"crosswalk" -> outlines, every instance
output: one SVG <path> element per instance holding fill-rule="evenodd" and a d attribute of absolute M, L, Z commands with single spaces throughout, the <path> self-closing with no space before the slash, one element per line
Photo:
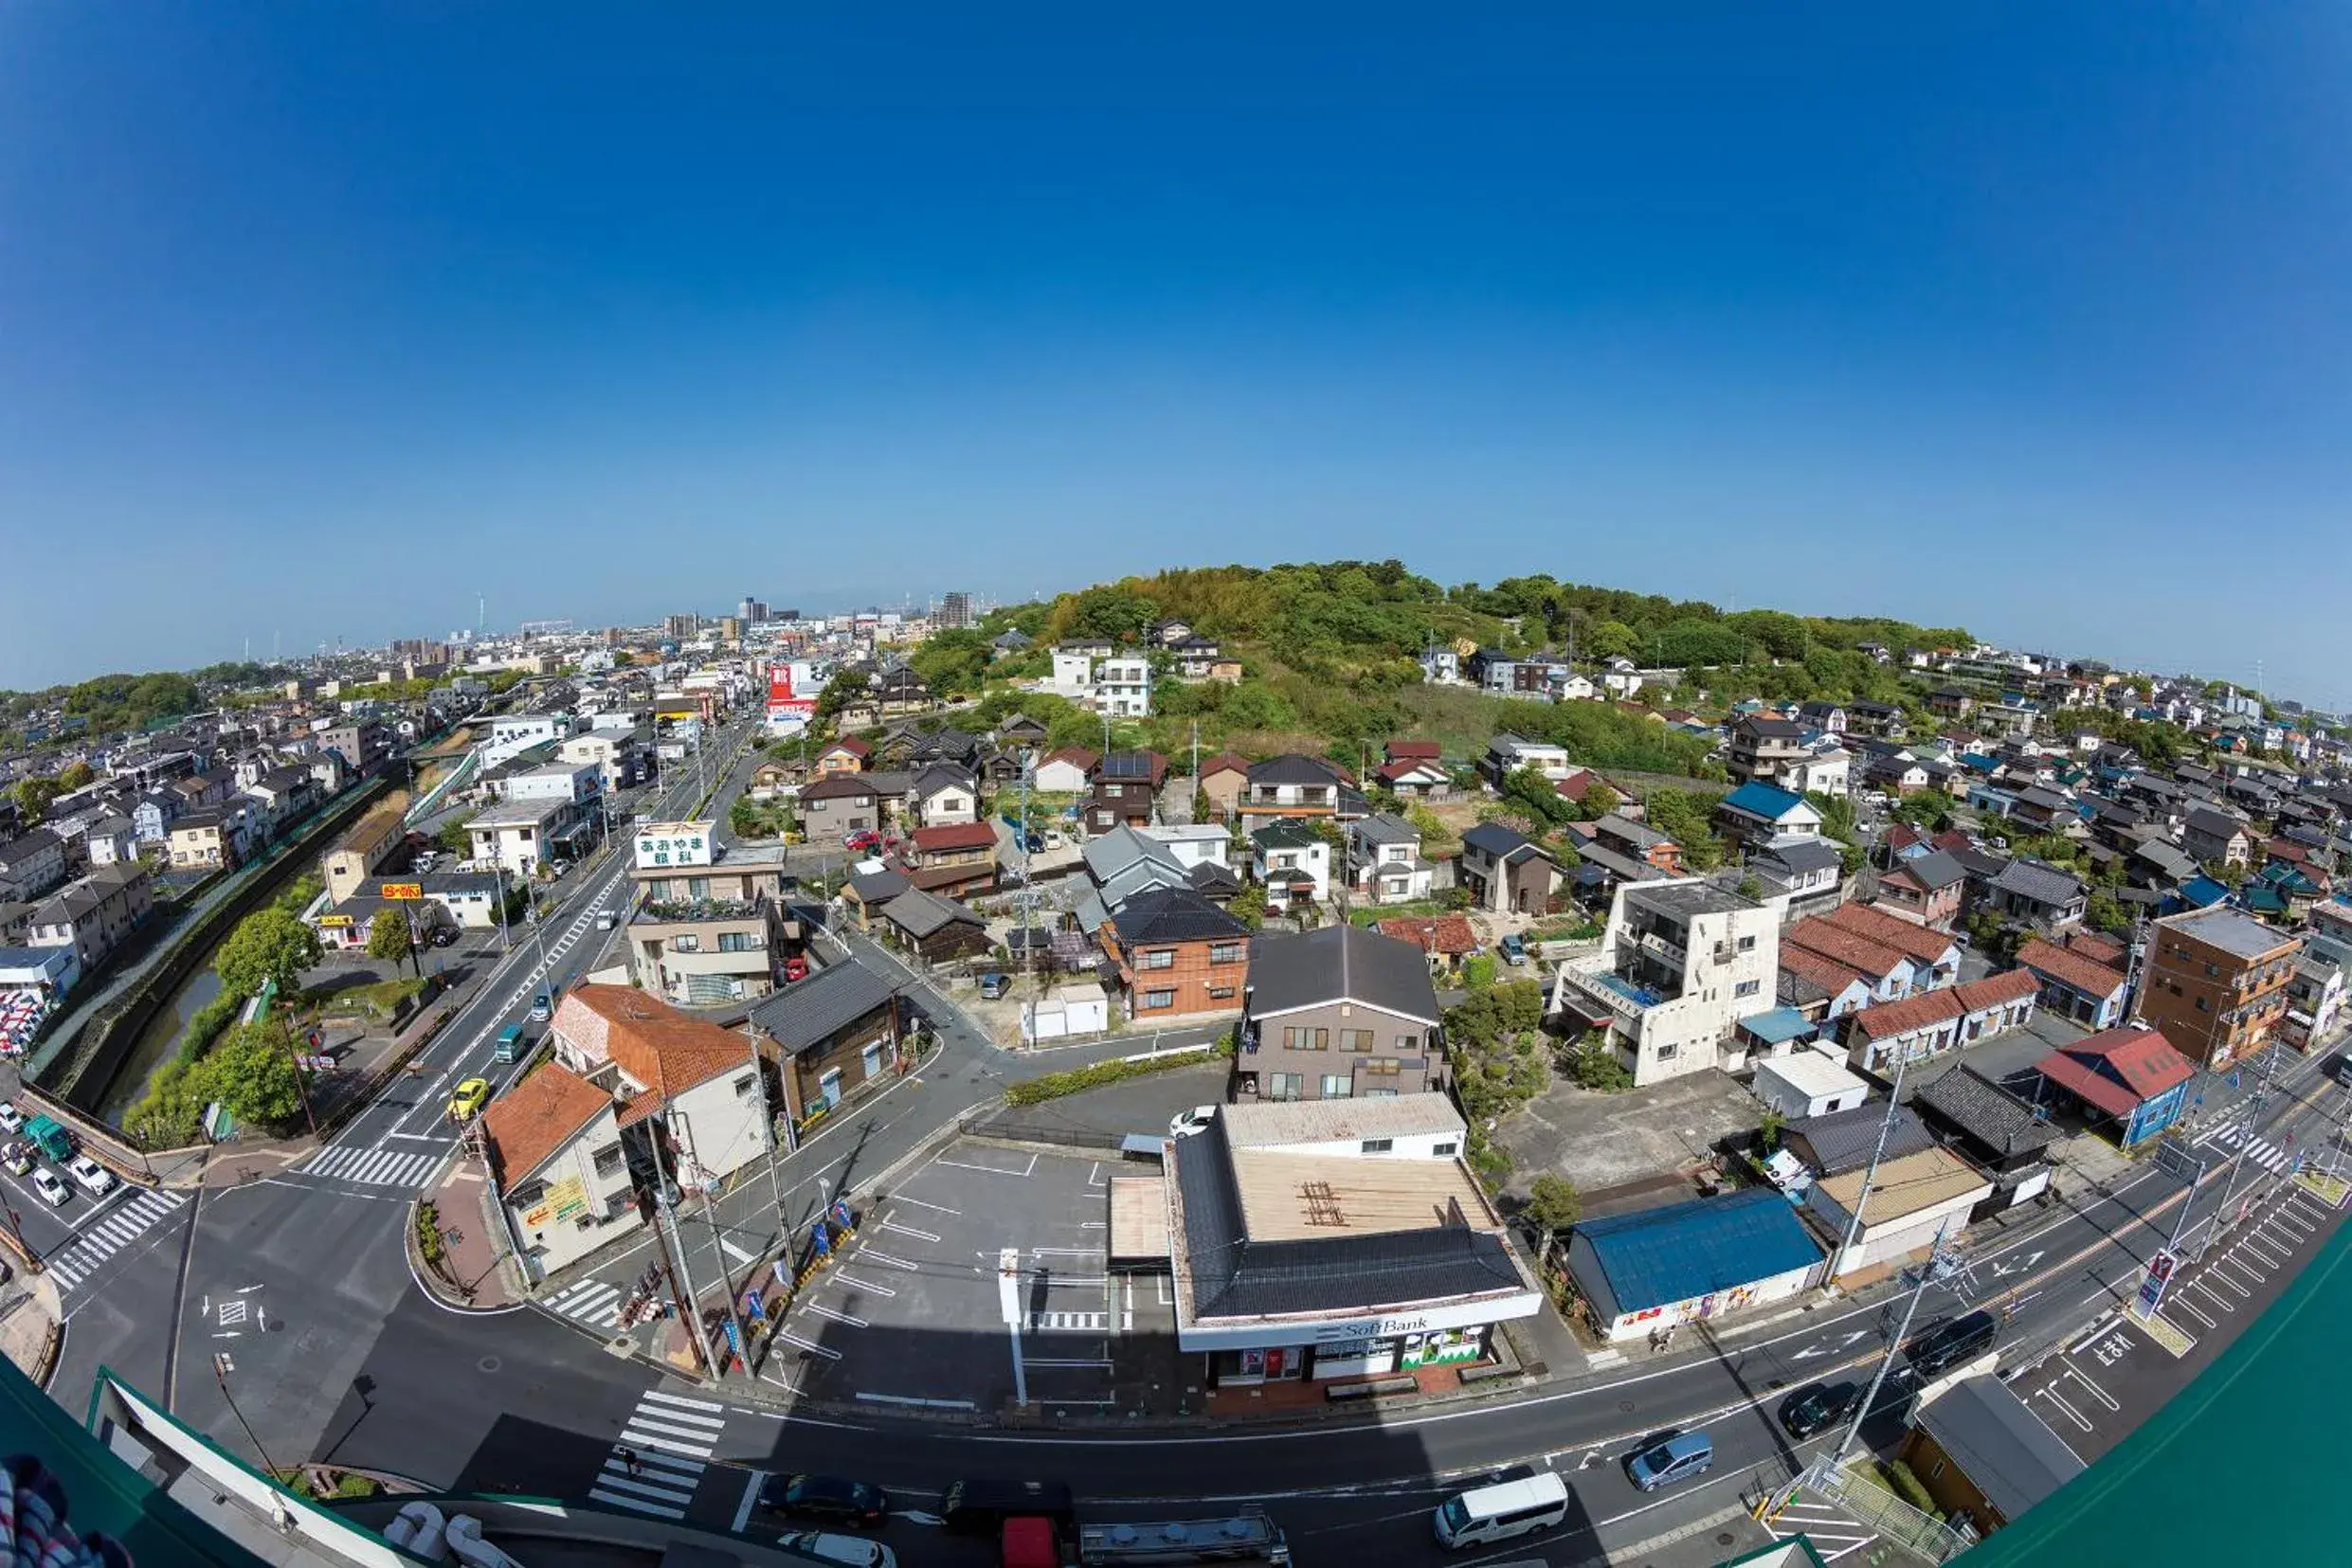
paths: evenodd
<path fill-rule="evenodd" d="M 682 1521 L 724 1427 L 723 1404 L 651 1390 L 643 1396 L 614 1444 L 588 1495 L 596 1501 L 660 1518 Z"/>
<path fill-rule="evenodd" d="M 1104 1332 L 1110 1327 L 1110 1313 L 1101 1311 L 1040 1310 L 1030 1313 L 1029 1328 L 1034 1332 Z"/>
<path fill-rule="evenodd" d="M 415 1153 L 352 1145 L 332 1145 L 321 1150 L 299 1168 L 299 1173 L 370 1186 L 418 1187 L 442 1159 L 442 1150 Z"/>
<path fill-rule="evenodd" d="M 156 1223 L 171 1217 L 188 1201 L 186 1194 L 166 1190 L 144 1191 L 113 1209 L 101 1212 L 71 1245 L 45 1261 L 60 1289 L 69 1289 L 97 1271 L 117 1252 L 130 1245 Z"/>
<path fill-rule="evenodd" d="M 624 1295 L 619 1288 L 589 1277 L 580 1281 L 552 1295 L 540 1298 L 541 1305 L 565 1317 L 594 1327 L 617 1330 Z"/>
<path fill-rule="evenodd" d="M 2249 1128 L 2242 1125 L 2233 1125 L 2217 1130 L 2202 1141 L 2234 1155 L 2243 1146 L 2247 1161 L 2275 1174 L 2282 1172 L 2292 1158 L 2291 1151 L 2262 1137 L 2250 1135 Z"/>

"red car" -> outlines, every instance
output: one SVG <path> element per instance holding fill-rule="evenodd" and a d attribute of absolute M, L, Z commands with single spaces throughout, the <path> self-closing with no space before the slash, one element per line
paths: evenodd
<path fill-rule="evenodd" d="M 854 852 L 876 849 L 882 844 L 882 837 L 877 831 L 868 829 L 857 831 L 844 836 L 844 844 L 847 849 Z"/>
<path fill-rule="evenodd" d="M 811 970 L 806 957 L 798 955 L 786 958 L 783 964 L 783 976 L 786 982 L 789 983 L 805 980 Z"/>

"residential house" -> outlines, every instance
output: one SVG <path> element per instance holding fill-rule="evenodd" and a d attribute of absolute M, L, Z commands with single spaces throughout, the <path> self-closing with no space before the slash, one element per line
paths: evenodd
<path fill-rule="evenodd" d="M 1834 702 L 1823 700 L 1813 700 L 1800 703 L 1796 717 L 1803 725 L 1819 731 L 1834 735 L 1841 735 L 1848 732 L 1850 726 L 1849 710 Z"/>
<path fill-rule="evenodd" d="M 1908 722 L 1903 709 L 1896 705 L 1866 700 L 1856 700 L 1847 706 L 1848 723 L 1845 732 L 1865 734 L 1891 740 L 1902 740 L 1908 732 Z"/>
<path fill-rule="evenodd" d="M 1592 838 L 1619 854 L 1640 862 L 1667 875 L 1675 877 L 1684 874 L 1682 848 L 1672 837 L 1619 811 L 1609 812 L 1591 822 Z"/>
<path fill-rule="evenodd" d="M 1777 782 L 1793 792 L 1842 799 L 1853 793 L 1853 753 L 1834 744 L 1810 745 L 1803 754 L 1783 770 Z"/>
<path fill-rule="evenodd" d="M 1147 718 L 1151 711 L 1151 670 L 1149 660 L 1138 657 L 1113 657 L 1101 660 L 1095 669 L 1094 704 L 1096 712 L 1114 717 Z"/>
<path fill-rule="evenodd" d="M 852 954 L 753 1006 L 750 1024 L 779 1057 L 783 1111 L 794 1126 L 803 1126 L 867 1090 L 893 1081 L 907 1065 L 905 1036 L 909 1009 L 891 978 Z"/>
<path fill-rule="evenodd" d="M 1781 919 L 1777 905 L 1748 898 L 1718 881 L 1694 878 L 1619 887 L 1598 953 L 1563 964 L 1555 979 L 1549 1010 L 1607 1033 L 1638 1087 L 1717 1067 L 1744 1067 L 1747 1054 L 1733 1038 L 1739 1021 L 1774 1006 Z"/>
<path fill-rule="evenodd" d="M 1931 712 L 1940 718 L 1950 719 L 1963 719 L 1968 716 L 1975 707 L 1975 699 L 1962 689 L 1952 686 L 1944 686 L 1932 691 L 1927 698 L 1927 705 Z"/>
<path fill-rule="evenodd" d="M 2128 1000 L 2129 976 L 2123 968 L 2068 946 L 2057 945 L 2036 936 L 2022 944 L 2017 954 L 2017 965 L 2034 974 L 2041 985 L 2040 1007 L 2092 1031 L 2104 1031 L 2123 1022 Z"/>
<path fill-rule="evenodd" d="M 491 1101 L 479 1118 L 491 1185 L 500 1207 L 512 1248 L 534 1285 L 586 1256 L 621 1234 L 611 1228 L 638 1221 L 615 1096 L 560 1062 L 549 1062 Z"/>
<path fill-rule="evenodd" d="M 1440 759 L 1438 744 L 1433 741 L 1392 741 L 1387 744 L 1384 761 L 1373 775 L 1379 783 L 1402 799 L 1444 799 L 1453 793 L 1452 775 Z"/>
<path fill-rule="evenodd" d="M 1372 928 L 1390 937 L 1409 944 L 1422 953 L 1432 968 L 1454 967 L 1477 951 L 1480 945 L 1477 933 L 1464 914 L 1450 912 L 1445 914 L 1393 917 L 1377 921 Z"/>
<path fill-rule="evenodd" d="M 1149 825 L 1154 819 L 1156 799 L 1168 772 L 1166 758 L 1148 750 L 1119 750 L 1107 753 L 1096 766 L 1091 793 L 1082 811 L 1087 832 L 1099 835 L 1121 825 L 1138 827 Z"/>
<path fill-rule="evenodd" d="M 171 866 L 175 870 L 221 870 L 241 865 L 249 840 L 243 812 L 233 809 L 208 808 L 186 813 L 172 822 L 166 835 Z"/>
<path fill-rule="evenodd" d="M 1065 748 L 1049 752 L 1037 764 L 1032 779 L 1032 788 L 1041 794 L 1082 795 L 1091 787 L 1094 771 L 1099 760 L 1098 754 L 1082 748 Z"/>
<path fill-rule="evenodd" d="M 916 888 L 912 888 L 882 905 L 878 910 L 883 935 L 933 965 L 986 953 L 992 946 L 984 919 L 965 906 Z"/>
<path fill-rule="evenodd" d="M 873 862 L 877 869 L 854 872 L 842 885 L 839 897 L 854 917 L 860 931 L 873 932 L 881 907 L 912 888 L 913 884 L 902 872 L 878 862 Z"/>
<path fill-rule="evenodd" d="M 260 837 L 271 840 L 278 839 L 314 808 L 318 799 L 315 783 L 306 769 L 290 766 L 264 770 L 241 793 L 251 802 Z"/>
<path fill-rule="evenodd" d="M 881 828 L 882 803 L 869 774 L 850 772 L 824 773 L 802 788 L 796 806 L 806 841 L 839 843 L 849 835 Z"/>
<path fill-rule="evenodd" d="M 35 826 L 0 846 L 0 897 L 11 901 L 30 901 L 63 884 L 67 874 L 64 847 L 58 836 L 46 827 Z"/>
<path fill-rule="evenodd" d="M 1277 818 L 1251 834 L 1253 849 L 1252 869 L 1254 879 L 1266 890 L 1269 910 L 1280 911 L 1329 900 L 1330 889 L 1330 845 L 1315 828 L 1301 820 Z"/>
<path fill-rule="evenodd" d="M 322 859 L 323 877 L 330 902 L 339 904 L 358 894 L 364 881 L 389 864 L 406 844 L 401 811 L 388 806 L 378 806 L 347 831 Z"/>
<path fill-rule="evenodd" d="M 1960 1380 L 1911 1413 L 1911 1426 L 1896 1453 L 1942 1512 L 1956 1522 L 1964 1519 L 1978 1537 L 1991 1534 L 2044 1501 L 2086 1469 L 2085 1461 L 1995 1373 L 1982 1373 Z"/>
<path fill-rule="evenodd" d="M 748 783 L 747 795 L 754 801 L 767 801 L 798 794 L 801 771 L 796 764 L 769 761 L 761 764 L 752 770 Z"/>
<path fill-rule="evenodd" d="M 2200 864 L 2244 867 L 2251 864 L 2253 838 L 2244 821 L 2216 807 L 2197 804 L 2187 812 L 2180 833 L 2181 849 Z"/>
<path fill-rule="evenodd" d="M 1755 1061 L 1750 1091 L 1767 1107 L 1793 1120 L 1829 1114 L 1861 1105 L 1869 1096 L 1869 1084 L 1826 1052 L 1800 1048 Z M 1743 1027 L 1750 1030 L 1760 1020 L 1778 1017 L 1777 1011 L 1744 1021 Z"/>
<path fill-rule="evenodd" d="M 1746 783 L 1732 791 L 1719 802 L 1713 819 L 1718 828 L 1739 842 L 1756 846 L 1780 837 L 1816 837 L 1821 833 L 1822 819 L 1819 811 L 1800 795 L 1762 783 Z"/>
<path fill-rule="evenodd" d="M 92 822 L 83 837 L 90 864 L 97 867 L 132 863 L 138 858 L 140 839 L 130 818 L 117 814 L 108 814 Z"/>
<path fill-rule="evenodd" d="M 1474 905 L 1491 911 L 1541 914 L 1548 910 L 1560 880 L 1560 869 L 1549 853 L 1513 830 L 1497 822 L 1479 823 L 1465 832 L 1458 860 L 1457 882 L 1470 891 Z"/>
<path fill-rule="evenodd" d="M 2059 928 L 2079 923 L 2086 914 L 2089 892 L 2087 886 L 2073 875 L 2034 859 L 2019 857 L 2012 860 L 1990 880 L 1986 904 L 2004 914 L 2045 928 Z"/>
<path fill-rule="evenodd" d="M 1250 761 L 1227 750 L 1203 760 L 1196 780 L 1196 790 L 1206 797 L 1211 820 L 1221 821 L 1230 820 L 1237 815 L 1247 785 Z"/>
<path fill-rule="evenodd" d="M 1277 1101 L 1393 1096 L 1441 1090 L 1445 1084 L 1441 1017 L 1423 953 L 1411 944 L 1344 923 L 1299 935 L 1266 935 L 1251 941 L 1234 1090 L 1241 1097 Z"/>
<path fill-rule="evenodd" d="M 635 987 L 589 983 L 572 987 L 559 1000 L 550 1030 L 555 1063 L 624 1103 L 617 1118 L 622 1131 L 646 1141 L 646 1151 L 685 1188 L 726 1177 L 769 1152 L 775 1054 L 754 1037 L 685 1014 Z"/>
<path fill-rule="evenodd" d="M 1767 895 L 1784 900 L 1784 917 L 1793 920 L 1836 909 L 1843 895 L 1843 858 L 1836 843 L 1818 837 L 1780 836 L 1749 850 L 1743 860 L 1743 871 L 1757 877 Z"/>
<path fill-rule="evenodd" d="M 1962 912 L 1967 878 L 1965 869 L 1950 854 L 1930 848 L 1921 855 L 1901 859 L 1879 877 L 1873 906 L 1892 916 L 1936 930 L 1949 930 Z"/>
<path fill-rule="evenodd" d="M 2159 1029 L 2173 1046 L 2208 1070 L 2218 1070 L 2259 1050 L 2285 1017 L 2303 936 L 2277 930 L 2234 909 L 2217 907 L 2159 918 L 2148 936 L 2135 1016 Z"/>
<path fill-rule="evenodd" d="M 817 753 L 812 765 L 815 775 L 820 778 L 844 774 L 856 774 L 870 770 L 874 752 L 867 742 L 855 736 L 845 736 L 832 743 Z"/>
<path fill-rule="evenodd" d="M 913 834 L 901 863 L 905 874 L 914 886 L 958 900 L 995 889 L 998 875 L 997 835 L 994 825 L 978 821 L 922 827 Z"/>
<path fill-rule="evenodd" d="M 472 816 L 465 823 L 475 859 L 524 875 L 534 874 L 542 864 L 563 857 L 576 857 L 596 831 L 596 820 L 567 799 L 522 799 L 503 802 Z"/>
<path fill-rule="evenodd" d="M 2034 1065 L 2056 1105 L 2072 1107 L 2094 1122 L 2112 1124 L 2124 1147 L 2135 1146 L 2176 1124 L 2186 1113 L 2197 1071 L 2194 1061 L 2179 1051 L 2163 1031 L 2135 1024 L 2100 1032 L 2056 1049 Z"/>
<path fill-rule="evenodd" d="M 1253 831 L 1276 820 L 1336 820 L 1340 815 L 1341 794 L 1347 781 L 1339 768 L 1326 760 L 1296 753 L 1285 753 L 1250 766 L 1239 807 L 1245 831 Z"/>
<path fill-rule="evenodd" d="M 72 947 L 81 975 L 92 974 L 147 916 L 153 907 L 152 877 L 148 868 L 135 860 L 127 863 L 101 868 L 40 902 L 27 918 L 26 944 L 35 948 Z"/>
<path fill-rule="evenodd" d="M 139 840 L 144 845 L 159 845 L 165 842 L 169 825 L 181 814 L 182 808 L 177 799 L 166 792 L 154 792 L 141 796 L 132 808 L 131 817 Z M 0 860 L 5 858 L 7 849 L 0 846 Z"/>
<path fill-rule="evenodd" d="M 933 764 L 914 774 L 906 796 L 913 820 L 922 827 L 974 824 L 979 820 L 980 788 L 972 774 L 960 766 L 949 764 Z"/>
<path fill-rule="evenodd" d="M 1725 766 L 1736 784 L 1756 782 L 1776 785 L 1805 755 L 1803 726 L 1767 713 L 1759 712 L 1743 715 L 1731 725 Z"/>
<path fill-rule="evenodd" d="M 1781 1144 L 1800 1160 L 1817 1178 L 1860 1171 L 1875 1157 L 1892 1162 L 1935 1146 L 1936 1142 L 1910 1105 L 1867 1104 L 1814 1117 L 1791 1118 L 1782 1129 Z"/>
<path fill-rule="evenodd" d="M 1219 681 L 1237 682 L 1241 678 L 1241 666 L 1239 659 L 1228 657 L 1216 640 L 1194 633 L 1169 645 L 1168 650 L 1179 676 L 1188 682 Z"/>
<path fill-rule="evenodd" d="M 1871 977 L 1877 1000 L 1893 1000 L 1916 991 L 1936 989 L 1953 983 L 1958 977 L 1960 947 L 1949 934 L 1903 920 L 1863 904 L 1845 904 L 1795 923 L 1782 940 L 1783 954 L 1793 949 L 1806 949 Z"/>
<path fill-rule="evenodd" d="M 1403 818 L 1384 813 L 1376 813 L 1348 823 L 1348 880 L 1357 897 L 1373 904 L 1387 905 L 1424 899 L 1431 893 L 1435 869 L 1421 857 L 1421 833 Z"/>
<path fill-rule="evenodd" d="M 1239 1011 L 1249 980 L 1248 929 L 1239 919 L 1185 887 L 1138 892 L 1113 910 L 1099 934 L 1126 989 L 1126 1017 L 1153 1024 L 1173 1018 Z"/>
<path fill-rule="evenodd" d="M 1565 748 L 1556 744 L 1533 741 L 1504 731 L 1491 738 L 1487 751 L 1478 762 L 1478 770 L 1497 790 L 1509 775 L 1526 767 L 1533 767 L 1547 780 L 1557 781 L 1567 776 L 1572 767 Z"/>
<path fill-rule="evenodd" d="M 1790 1205 L 1769 1187 L 1762 1187 L 1578 1221 L 1570 1235 L 1566 1263 L 1593 1329 L 1610 1343 L 1627 1343 L 1673 1326 L 1792 1300 L 1818 1282 L 1822 1251 Z"/>
<path fill-rule="evenodd" d="M 712 821 L 647 825 L 637 837 L 630 876 L 637 893 L 624 937 L 633 978 L 645 989 L 679 1006 L 718 1006 L 769 995 L 781 980 L 783 962 L 802 945 L 801 926 L 783 903 L 786 856 L 780 848 L 718 843 Z"/>
<path fill-rule="evenodd" d="M 2059 1137 L 2058 1129 L 2033 1105 L 1961 1063 L 1921 1088 L 1913 1102 L 1930 1128 L 1952 1144 L 1971 1162 L 1993 1178 L 1994 1189 L 1968 1216 L 1972 1224 L 2041 1195 L 2049 1186 L 2053 1174 L 2049 1149 Z"/>
<path fill-rule="evenodd" d="M 1085 842 L 1080 856 L 1100 905 L 1098 911 L 1080 902 L 1080 920 L 1091 929 L 1098 926 L 1108 913 L 1139 892 L 1158 889 L 1189 887 L 1191 868 L 1172 846 L 1141 830 L 1122 825 Z"/>
<path fill-rule="evenodd" d="M 2347 991 L 2344 967 L 2307 949 L 2299 958 L 2288 989 L 2288 1011 L 2278 1025 L 2279 1039 L 2300 1052 L 2309 1052 L 2315 1045 L 2331 1039 L 2344 1015 Z"/>
<path fill-rule="evenodd" d="M 1883 1077 L 1891 1076 L 1898 1063 L 1917 1063 L 2032 1022 L 2039 988 L 2037 979 L 2027 971 L 2015 970 L 1865 1008 L 1845 1017 L 1842 1036 L 1849 1061 L 1856 1070 Z"/>

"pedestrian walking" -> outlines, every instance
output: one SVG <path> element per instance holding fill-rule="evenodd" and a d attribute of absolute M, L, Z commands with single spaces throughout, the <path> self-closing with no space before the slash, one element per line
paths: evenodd
<path fill-rule="evenodd" d="M 631 1478 L 642 1477 L 642 1463 L 639 1455 L 635 1450 L 622 1445 L 618 1450 L 618 1454 L 622 1459 Z"/>

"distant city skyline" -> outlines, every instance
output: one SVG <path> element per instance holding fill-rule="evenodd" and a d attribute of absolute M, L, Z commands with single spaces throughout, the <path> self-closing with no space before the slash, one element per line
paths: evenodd
<path fill-rule="evenodd" d="M 950 8 L 664 17 L 498 8 L 464 17 L 359 0 L 333 8 L 11 7 L 0 15 L 0 500 L 16 590 L 0 623 L 0 687 L 37 688 L 114 669 L 187 668 L 267 645 L 448 634 L 487 596 L 498 619 L 643 620 L 688 604 L 894 603 L 956 588 L 1003 599 L 1185 563 L 1399 557 L 1447 584 L 1530 570 L 1726 604 L 1963 623 L 1983 636 L 2252 682 L 2336 708 L 2350 701 L 2343 496 L 2352 494 L 2352 163 L 2342 155 L 2352 15 L 2338 8 L 2149 8 L 2120 29 L 2107 7 L 1993 5 L 1955 17 L 1869 8 L 1350 11 L 1347 24 L 1263 8 L 1024 17 Z"/>

